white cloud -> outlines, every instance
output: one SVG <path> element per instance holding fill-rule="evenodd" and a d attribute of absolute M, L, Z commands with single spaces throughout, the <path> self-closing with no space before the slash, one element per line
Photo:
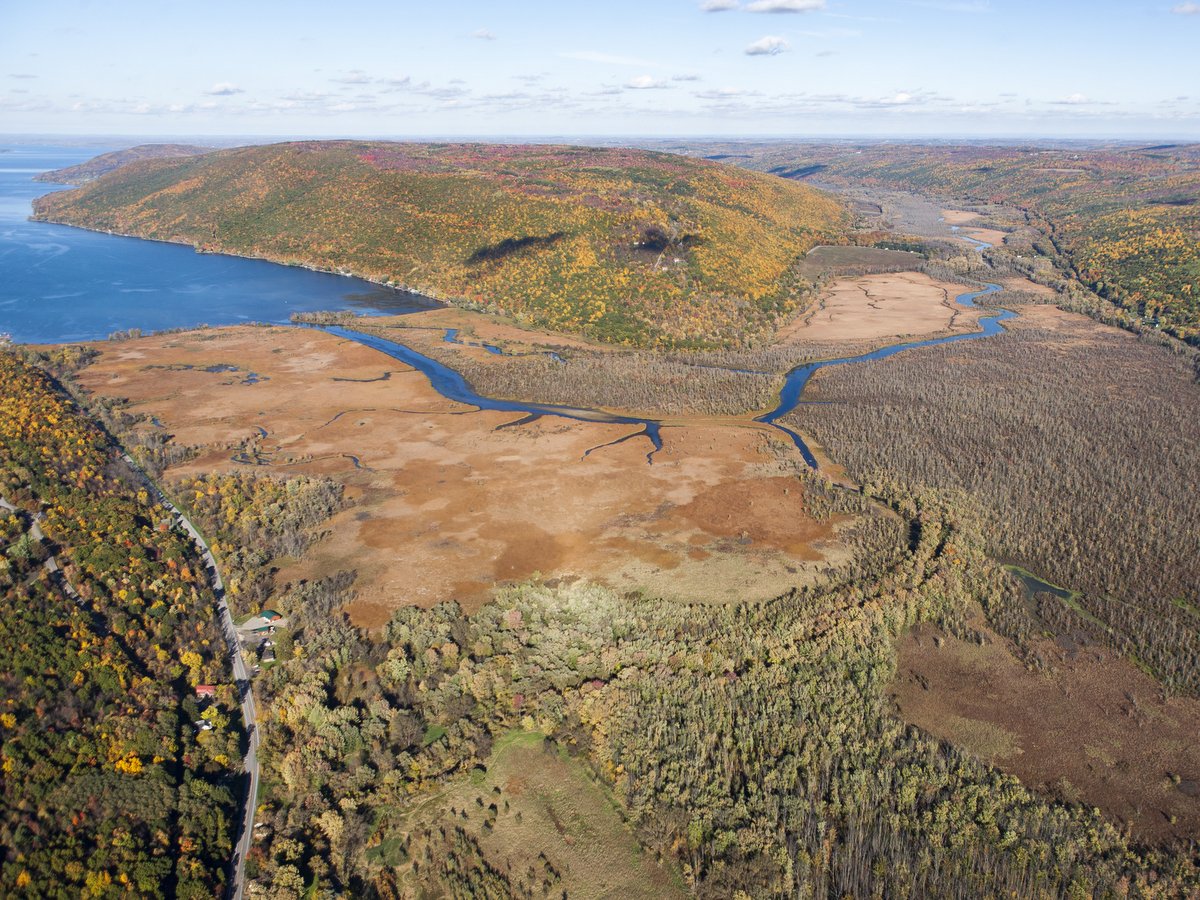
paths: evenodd
<path fill-rule="evenodd" d="M 1200 3 L 1192 2 L 1185 2 L 1176 5 L 1171 9 L 1172 13 L 1179 15 L 1200 15 Z"/>
<path fill-rule="evenodd" d="M 665 68 L 661 63 L 635 58 L 621 56 L 594 51 L 566 51 L 558 53 L 560 57 L 570 59 L 614 65 L 641 68 Z"/>
<path fill-rule="evenodd" d="M 333 78 L 332 81 L 336 83 L 351 85 L 358 84 L 365 84 L 369 83 L 371 79 L 361 70 L 352 70 L 344 76 Z"/>
<path fill-rule="evenodd" d="M 281 99 L 290 103 L 305 104 L 323 102 L 332 96 L 326 92 L 296 92 L 289 94 L 283 95 Z"/>
<path fill-rule="evenodd" d="M 911 103 L 914 99 L 912 93 L 901 91 L 888 98 L 883 98 L 880 102 L 886 105 L 905 105 Z"/>
<path fill-rule="evenodd" d="M 746 55 L 757 56 L 770 56 L 777 55 L 788 50 L 790 46 L 788 42 L 780 36 L 769 35 L 763 37 L 747 46 L 744 51 Z"/>
<path fill-rule="evenodd" d="M 244 90 L 231 82 L 221 82 L 215 84 L 204 93 L 211 96 L 229 96 L 237 94 L 244 93 Z"/>
<path fill-rule="evenodd" d="M 491 41 L 496 40 L 496 35 L 488 29 L 484 28 L 480 28 L 470 33 L 470 37 L 477 39 Z"/>
<path fill-rule="evenodd" d="M 706 100 L 728 100 L 735 97 L 758 96 L 757 92 L 751 92 L 743 89 L 726 87 L 711 90 L 699 91 L 693 94 L 696 98 Z"/>
<path fill-rule="evenodd" d="M 824 9 L 826 0 L 753 0 L 746 8 L 749 12 L 760 13 L 800 13 Z"/>
<path fill-rule="evenodd" d="M 632 79 L 625 84 L 626 88 L 641 90 L 652 89 L 662 89 L 668 86 L 666 81 L 662 79 L 657 79 L 649 75 L 641 75 Z"/>
<path fill-rule="evenodd" d="M 700 9 L 705 12 L 718 12 L 732 10 L 739 8 L 737 0 L 706 0 L 701 4 Z"/>
<path fill-rule="evenodd" d="M 700 76 L 695 74 L 683 74 L 681 75 L 675 75 L 671 77 L 671 80 L 677 82 L 696 82 L 702 80 Z"/>
<path fill-rule="evenodd" d="M 1089 98 L 1084 94 L 1076 92 L 1069 95 L 1058 102 L 1068 105 L 1080 105 L 1089 103 Z"/>

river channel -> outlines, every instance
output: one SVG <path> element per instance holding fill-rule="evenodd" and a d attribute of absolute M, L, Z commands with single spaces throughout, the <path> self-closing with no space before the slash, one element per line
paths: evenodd
<path fill-rule="evenodd" d="M 240 324 L 251 321 L 285 323 L 293 312 L 336 309 L 395 315 L 436 306 L 420 297 L 358 280 L 229 256 L 196 253 L 188 247 L 103 234 L 28 220 L 31 200 L 49 189 L 31 179 L 39 172 L 89 159 L 102 148 L 0 146 L 0 330 L 20 342 L 55 343 L 102 339 L 112 332 L 190 327 L 205 322 L 214 325 Z M 524 414 L 513 425 L 548 415 L 585 422 L 629 425 L 637 429 L 615 443 L 644 436 L 651 444 L 648 460 L 662 447 L 661 421 L 600 410 L 491 398 L 476 392 L 460 373 L 398 342 L 351 328 L 329 326 L 327 332 L 369 346 L 421 371 L 444 398 L 483 409 Z M 860 355 L 812 362 L 788 372 L 776 408 L 754 419 L 785 434 L 811 468 L 818 462 L 802 437 L 779 421 L 801 404 L 809 379 L 822 368 L 881 360 L 909 349 L 989 337 L 1001 333 L 1015 312 L 1003 310 L 979 320 L 979 331 L 895 344 Z M 975 308 L 977 299 L 1000 290 L 1000 285 L 986 284 L 983 288 L 962 293 L 954 299 L 964 307 Z M 454 329 L 445 331 L 446 342 L 461 343 Z M 980 251 L 989 245 L 966 237 Z M 502 353 L 499 348 L 483 345 L 491 353 Z"/>

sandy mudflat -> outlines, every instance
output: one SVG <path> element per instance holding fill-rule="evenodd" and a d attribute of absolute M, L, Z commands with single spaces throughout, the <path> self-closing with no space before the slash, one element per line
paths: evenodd
<path fill-rule="evenodd" d="M 247 467 L 232 458 L 242 443 L 257 451 L 263 473 L 325 474 L 345 484 L 352 505 L 327 524 L 328 534 L 301 560 L 282 566 L 277 583 L 350 569 L 359 572 L 352 615 L 358 624 L 377 627 L 398 605 L 458 600 L 470 609 L 489 599 L 494 584 L 533 577 L 584 577 L 624 590 L 644 589 L 663 596 L 724 602 L 767 598 L 810 578 L 814 568 L 846 557 L 835 523 L 810 519 L 803 490 L 791 471 L 795 450 L 761 428 L 744 422 L 708 422 L 663 428 L 664 448 L 648 466 L 649 441 L 642 436 L 584 454 L 636 431 L 636 427 L 582 423 L 550 417 L 504 429 L 520 415 L 481 411 L 441 399 L 422 374 L 381 353 L 326 333 L 308 329 L 239 327 L 97 344 L 102 356 L 80 374 L 86 388 L 106 396 L 130 398 L 133 411 L 154 415 L 179 443 L 203 446 L 201 455 L 169 473 L 171 478 Z M 213 366 L 237 366 L 237 371 L 204 371 Z M 248 371 L 258 374 L 258 383 L 246 383 Z"/>
<path fill-rule="evenodd" d="M 950 330 L 976 331 L 977 313 L 955 304 L 954 297 L 970 289 L 960 285 L 938 281 L 922 273 L 902 272 L 869 275 L 834 282 L 808 311 L 780 331 L 777 342 L 785 344 L 801 341 L 868 341 L 913 335 L 930 335 Z"/>
<path fill-rule="evenodd" d="M 979 214 L 971 211 L 944 209 L 941 214 L 948 225 L 961 227 L 960 234 L 996 246 L 1002 245 L 1007 237 L 1005 232 L 995 229 L 976 227 L 970 227 L 970 223 L 980 218 Z"/>

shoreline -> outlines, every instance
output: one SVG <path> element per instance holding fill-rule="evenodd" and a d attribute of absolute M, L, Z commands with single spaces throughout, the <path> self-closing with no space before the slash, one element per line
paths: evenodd
<path fill-rule="evenodd" d="M 264 262 L 289 268 L 296 268 L 318 273 L 354 279 L 376 286 L 415 296 L 434 304 L 436 308 L 450 307 L 471 309 L 470 306 L 437 296 L 426 290 L 421 290 L 343 269 L 325 268 L 298 262 L 281 261 L 264 256 L 225 250 L 209 250 L 185 240 L 143 236 L 138 234 L 93 227 L 37 215 L 36 204 L 40 197 L 33 200 L 34 213 L 27 218 L 31 221 L 77 229 L 93 233 L 190 248 L 197 254 L 221 256 Z"/>

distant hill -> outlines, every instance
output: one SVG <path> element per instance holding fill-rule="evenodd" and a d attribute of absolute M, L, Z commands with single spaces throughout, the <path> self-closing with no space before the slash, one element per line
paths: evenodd
<path fill-rule="evenodd" d="M 39 182 L 62 184 L 83 184 L 132 162 L 148 159 L 177 158 L 197 155 L 211 152 L 212 148 L 180 144 L 147 144 L 103 154 L 80 164 L 39 174 L 33 180 Z"/>
<path fill-rule="evenodd" d="M 1000 203 L 1023 209 L 1050 237 L 1052 244 L 1039 252 L 1068 259 L 1073 274 L 1091 289 L 1140 319 L 1143 323 L 1200 347 L 1200 143 L 1134 147 L 1122 142 L 1060 145 L 1034 142 L 999 146 L 982 145 L 875 143 L 854 144 L 771 144 L 705 144 L 697 153 L 743 153 L 737 164 L 794 178 L 814 176 L 827 185 L 881 187 L 990 203 Z"/>
<path fill-rule="evenodd" d="M 633 149 L 463 144 L 420 144 L 340 141 L 291 143 L 218 151 L 195 157 L 135 161 L 78 189 L 52 194 L 35 202 L 35 218 L 359 275 L 465 305 L 508 313 L 537 326 L 585 333 L 602 340 L 652 346 L 733 346 L 767 334 L 796 309 L 805 286 L 794 266 L 813 245 L 838 241 L 849 216 L 838 201 L 804 184 L 706 161 Z"/>

